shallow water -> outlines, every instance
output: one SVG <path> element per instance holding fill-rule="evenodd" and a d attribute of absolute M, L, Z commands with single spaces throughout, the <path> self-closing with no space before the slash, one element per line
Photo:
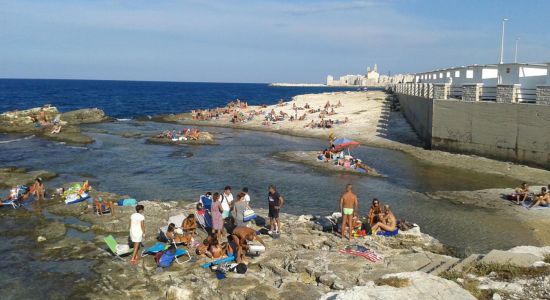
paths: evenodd
<path fill-rule="evenodd" d="M 266 207 L 266 187 L 275 183 L 287 202 L 283 210 L 289 213 L 323 215 L 338 210 L 339 195 L 347 183 L 352 183 L 360 201 L 360 211 L 365 214 L 370 200 L 375 196 L 392 206 L 397 216 L 418 223 L 422 230 L 459 251 L 470 252 L 481 252 L 496 248 L 504 249 L 523 244 L 538 244 L 526 231 L 491 209 L 476 208 L 428 198 L 422 192 L 445 190 L 481 189 L 509 186 L 515 182 L 507 178 L 424 164 L 401 152 L 377 148 L 361 147 L 353 152 L 389 178 L 376 178 L 318 170 L 308 166 L 279 160 L 273 154 L 280 151 L 316 150 L 324 148 L 326 142 L 316 139 L 301 138 L 269 133 L 221 128 L 204 128 L 215 134 L 220 146 L 176 146 L 147 144 L 144 138 L 123 138 L 121 134 L 139 132 L 147 136 L 165 129 L 172 129 L 175 125 L 149 122 L 130 121 L 90 125 L 82 128 L 97 141 L 87 147 L 77 147 L 35 138 L 22 138 L 16 135 L 0 135 L 0 141 L 19 140 L 1 144 L 0 166 L 12 165 L 53 171 L 61 175 L 46 184 L 52 188 L 67 182 L 89 179 L 93 187 L 101 190 L 130 195 L 138 199 L 193 200 L 206 191 L 221 191 L 225 185 L 232 185 L 236 194 L 243 186 L 249 187 L 254 207 Z M 37 215 L 74 225 L 87 225 L 75 218 L 53 216 L 45 210 L 31 208 L 25 211 L 2 212 L 0 223 L 0 250 L 9 254 L 0 257 L 0 270 L 17 269 L 11 275 L 0 271 L 0 281 L 5 282 L 0 292 L 8 298 L 29 298 L 33 293 L 11 289 L 24 279 L 41 294 L 58 297 L 64 297 L 71 294 L 71 287 L 65 283 L 75 279 L 84 280 L 89 276 L 90 261 L 43 261 L 36 257 L 33 230 L 40 223 L 34 216 L 28 223 L 12 216 L 22 213 Z M 86 240 L 93 240 L 93 233 L 69 229 L 66 236 Z"/>
<path fill-rule="evenodd" d="M 287 203 L 285 211 L 296 214 L 328 214 L 338 209 L 339 196 L 346 183 L 353 183 L 361 202 L 360 210 L 365 213 L 371 198 L 376 197 L 391 205 L 399 218 L 405 218 L 419 224 L 423 230 L 455 248 L 479 251 L 495 248 L 504 248 L 532 242 L 522 229 L 511 225 L 508 221 L 492 211 L 469 207 L 431 199 L 420 193 L 441 190 L 471 190 L 509 186 L 515 182 L 507 178 L 424 164 L 401 152 L 377 148 L 361 147 L 353 152 L 389 178 L 375 178 L 320 171 L 304 165 L 279 160 L 272 155 L 278 151 L 318 150 L 325 146 L 322 140 L 301 138 L 269 133 L 219 128 L 206 129 L 214 133 L 220 145 L 216 146 L 176 146 L 147 144 L 144 138 L 125 138 L 120 135 L 126 132 L 139 132 L 150 135 L 164 129 L 172 129 L 175 125 L 150 122 L 130 121 L 92 125 L 84 128 L 97 142 L 87 147 L 74 147 L 35 138 L 2 145 L 1 165 L 14 165 L 54 171 L 62 175 L 50 183 L 50 186 L 69 181 L 88 179 L 95 188 L 120 194 L 128 194 L 139 199 L 158 199 L 167 200 L 180 199 L 193 200 L 206 191 L 221 191 L 225 185 L 233 185 L 235 194 L 244 186 L 249 186 L 254 206 L 266 207 L 266 189 L 269 184 L 276 184 Z M 502 232 L 507 232 L 508 239 L 501 239 Z M 4 136 L 2 140 L 13 139 L 13 136 Z"/>

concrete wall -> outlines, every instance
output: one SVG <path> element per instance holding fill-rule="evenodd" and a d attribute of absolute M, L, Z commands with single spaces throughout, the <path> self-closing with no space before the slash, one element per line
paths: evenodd
<path fill-rule="evenodd" d="M 406 118 L 412 126 L 421 139 L 421 140 L 425 142 L 425 146 L 429 148 L 432 134 L 432 116 L 433 100 L 428 99 L 421 97 L 406 95 L 398 95 L 399 103 L 400 101 L 401 110 Z"/>
<path fill-rule="evenodd" d="M 508 161 L 518 162 L 550 169 L 550 105 L 479 102 L 469 102 L 454 100 L 429 100 L 419 97 L 397 94 L 401 104 L 401 109 L 418 134 L 430 148 L 458 153 L 473 154 Z"/>

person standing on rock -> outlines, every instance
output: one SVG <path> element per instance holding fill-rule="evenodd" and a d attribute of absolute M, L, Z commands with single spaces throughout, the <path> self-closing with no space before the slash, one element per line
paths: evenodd
<path fill-rule="evenodd" d="M 268 189 L 268 197 L 269 211 L 268 216 L 270 220 L 270 232 L 274 232 L 278 234 L 280 233 L 281 227 L 279 217 L 279 213 L 281 208 L 284 204 L 284 198 L 279 195 L 275 186 L 271 184 Z M 275 226 L 275 232 L 273 230 Z"/>
<path fill-rule="evenodd" d="M 222 195 L 221 196 L 221 204 L 223 211 L 223 218 L 226 219 L 230 216 L 231 206 L 234 199 L 232 194 L 231 192 L 231 188 L 230 186 L 226 186 Z"/>
<path fill-rule="evenodd" d="M 349 227 L 349 233 L 348 240 L 352 240 L 353 222 L 353 217 L 356 216 L 357 211 L 358 207 L 358 201 L 357 196 L 353 193 L 351 184 L 346 185 L 346 190 L 343 194 L 340 199 L 340 208 L 342 215 L 341 235 L 342 239 L 345 237 L 346 225 Z"/>
<path fill-rule="evenodd" d="M 220 194 L 216 192 L 213 196 L 213 200 L 211 209 L 212 221 L 212 228 L 213 232 L 216 236 L 218 241 L 221 241 L 222 236 L 223 232 L 223 226 L 224 224 L 222 215 L 223 211 L 220 201 Z"/>
<path fill-rule="evenodd" d="M 145 219 L 143 214 L 144 210 L 144 205 L 136 205 L 136 213 L 132 214 L 130 218 L 130 238 L 134 246 L 133 254 L 130 263 L 133 264 L 137 264 L 139 257 L 139 249 L 140 245 L 143 240 L 145 230 L 144 223 L 144 219 Z"/>

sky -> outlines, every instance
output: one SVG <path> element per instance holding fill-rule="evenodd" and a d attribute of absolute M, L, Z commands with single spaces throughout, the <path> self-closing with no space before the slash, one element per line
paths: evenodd
<path fill-rule="evenodd" d="M 227 82 L 273 82 L 320 83 L 326 81 L 326 75 L 365 74 L 368 66 L 377 64 L 380 74 L 412 73 L 463 65 L 497 63 L 499 59 L 502 19 L 507 17 L 505 41 L 505 61 L 513 62 L 515 42 L 519 37 L 518 61 L 523 62 L 550 62 L 550 1 L 442 0 L 355 0 L 351 1 L 307 0 L 226 1 L 112 0 L 0 0 L 0 78 L 39 78 Z"/>

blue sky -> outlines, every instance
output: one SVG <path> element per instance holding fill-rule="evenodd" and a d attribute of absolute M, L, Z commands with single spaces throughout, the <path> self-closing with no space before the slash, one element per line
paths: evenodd
<path fill-rule="evenodd" d="M 550 1 L 455 1 L 451 0 L 321 1 L 253 1 L 233 0 L 229 1 L 61 0 L 0 0 L 0 78 L 60 78 L 232 82 L 323 82 L 327 74 L 339 75 L 365 73 L 367 65 L 378 64 L 381 73 L 417 72 L 458 65 L 496 63 L 499 55 L 501 18 L 508 17 L 505 61 L 513 61 L 515 38 L 520 37 L 519 60 L 523 62 L 550 62 Z"/>

